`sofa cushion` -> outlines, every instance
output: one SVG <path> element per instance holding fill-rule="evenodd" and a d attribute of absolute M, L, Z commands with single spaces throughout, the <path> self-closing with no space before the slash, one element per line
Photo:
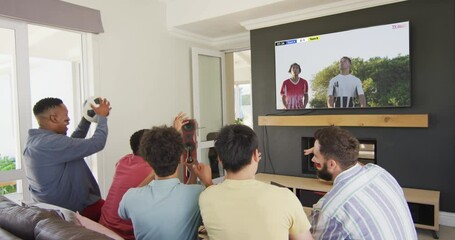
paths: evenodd
<path fill-rule="evenodd" d="M 17 205 L 14 205 L 7 208 L 0 209 L 0 227 L 9 232 L 15 235 L 20 238 L 27 239 L 34 239 L 34 229 L 37 223 L 44 219 L 51 218 L 62 219 L 54 210 L 50 210 L 42 209 L 35 207 L 25 207 Z"/>
<path fill-rule="evenodd" d="M 105 235 L 85 228 L 82 226 L 78 225 L 59 219 L 54 218 L 51 218 L 40 221 L 36 226 L 35 231 L 35 240 L 59 240 L 63 239 L 68 240 L 101 240 L 112 239 Z"/>
<path fill-rule="evenodd" d="M 27 204 L 28 208 L 32 206 L 50 210 L 54 210 L 57 211 L 62 218 L 67 221 L 78 225 L 81 225 L 76 216 L 76 213 L 71 210 L 61 207 L 51 204 L 39 202 L 35 202 Z"/>

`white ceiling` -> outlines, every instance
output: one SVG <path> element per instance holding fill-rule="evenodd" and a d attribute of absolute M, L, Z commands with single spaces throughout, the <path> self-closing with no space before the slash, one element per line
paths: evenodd
<path fill-rule="evenodd" d="M 241 24 L 244 22 L 290 12 L 302 9 L 314 8 L 315 6 L 328 4 L 339 1 L 337 0 L 287 0 L 275 3 L 257 7 L 245 10 L 223 15 L 204 20 L 199 21 L 177 26 L 178 29 L 194 33 L 203 36 L 211 38 L 219 38 L 244 33 L 249 31 Z"/>
<path fill-rule="evenodd" d="M 350 11 L 382 5 L 394 3 L 407 0 L 260 0 L 190 0 L 160 0 L 166 3 L 167 21 L 169 31 L 184 38 L 188 38 L 210 44 L 214 46 L 220 46 L 230 42 L 240 41 L 249 46 L 249 31 L 255 29 L 272 26 Z"/>

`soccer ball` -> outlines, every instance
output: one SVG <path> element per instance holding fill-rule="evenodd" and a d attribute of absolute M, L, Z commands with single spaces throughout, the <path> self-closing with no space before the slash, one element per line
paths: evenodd
<path fill-rule="evenodd" d="M 97 97 L 93 97 L 93 96 L 86 99 L 83 105 L 83 109 L 82 111 L 83 117 L 87 120 L 91 122 L 97 123 L 98 119 L 94 110 L 92 109 L 91 104 L 92 104 L 97 107 L 98 105 L 99 107 L 100 99 Z"/>

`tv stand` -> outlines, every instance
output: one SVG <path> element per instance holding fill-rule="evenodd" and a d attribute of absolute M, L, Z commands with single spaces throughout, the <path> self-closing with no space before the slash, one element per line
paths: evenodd
<path fill-rule="evenodd" d="M 407 188 L 403 188 L 404 194 L 410 208 L 412 217 L 416 228 L 431 230 L 434 239 L 439 239 L 437 231 L 439 231 L 439 206 L 440 192 L 438 191 Z M 259 173 L 255 176 L 257 180 L 268 183 L 273 183 L 276 185 L 280 185 L 288 188 L 300 197 L 304 210 L 307 215 L 310 215 L 312 207 L 311 201 L 306 201 L 306 197 L 311 198 L 320 193 L 328 192 L 332 187 L 331 183 L 325 182 L 318 179 L 280 175 L 261 173 Z M 316 194 L 307 194 L 312 192 Z"/>

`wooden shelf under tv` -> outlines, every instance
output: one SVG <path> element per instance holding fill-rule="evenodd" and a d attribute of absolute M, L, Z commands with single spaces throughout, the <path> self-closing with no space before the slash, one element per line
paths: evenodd
<path fill-rule="evenodd" d="M 428 121 L 429 117 L 428 114 L 367 114 L 363 115 L 326 115 L 282 116 L 258 116 L 258 126 L 330 126 L 363 127 L 403 127 L 424 128 L 428 128 Z"/>

